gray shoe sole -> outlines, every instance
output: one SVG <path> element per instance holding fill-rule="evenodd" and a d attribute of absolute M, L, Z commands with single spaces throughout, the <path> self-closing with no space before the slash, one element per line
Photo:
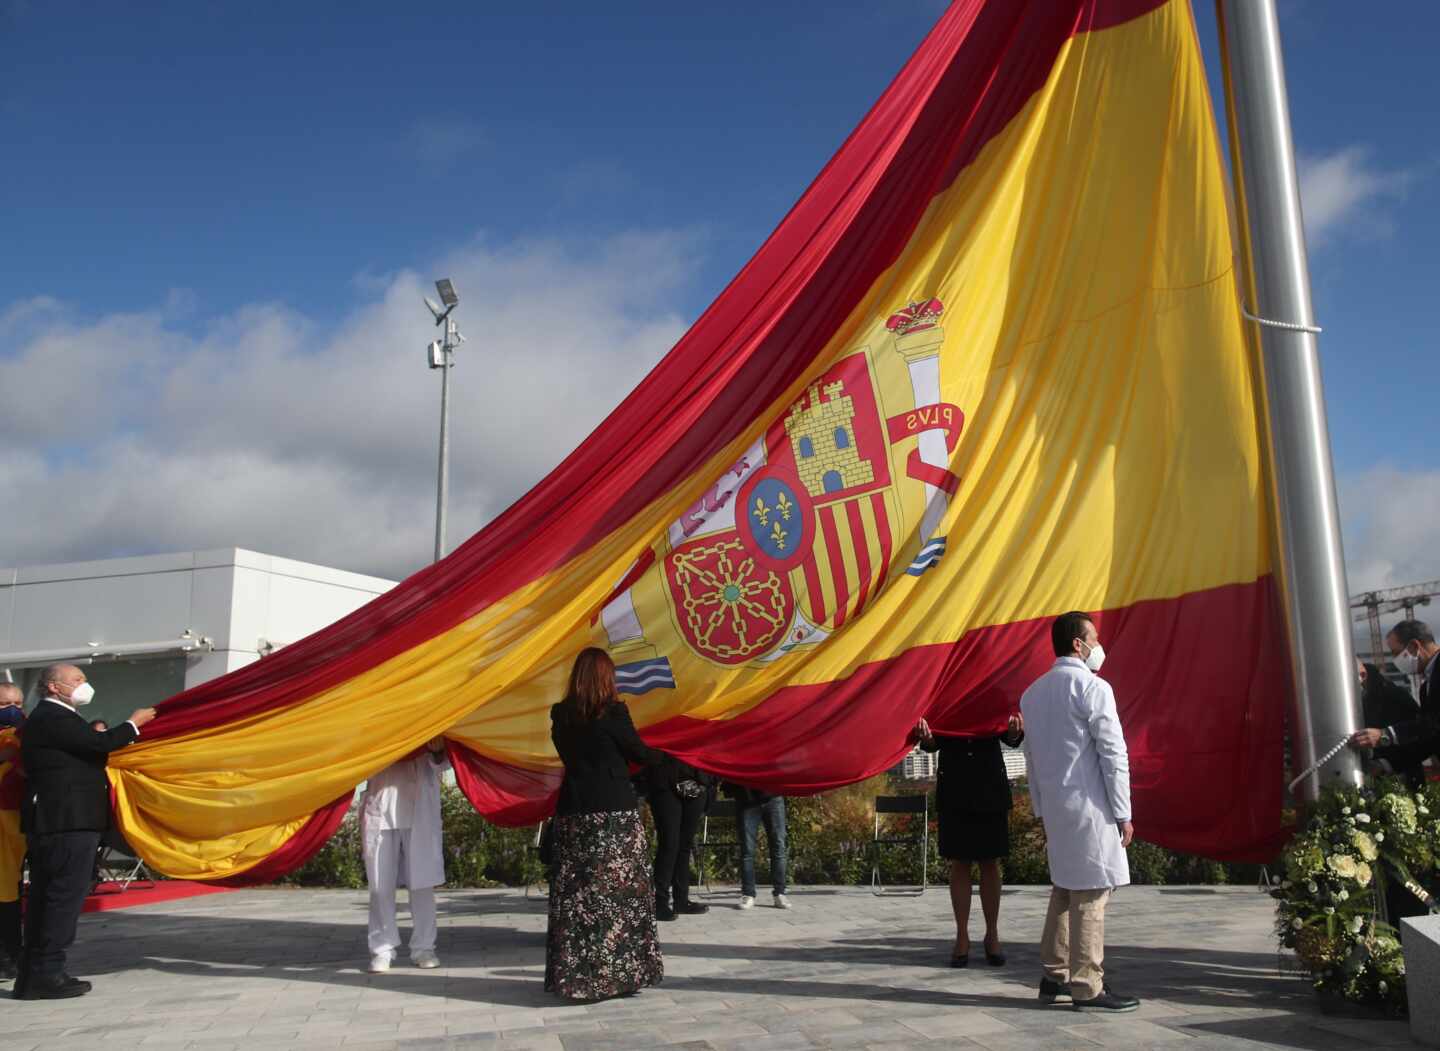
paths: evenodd
<path fill-rule="evenodd" d="M 1077 1001 L 1073 1003 L 1073 1008 L 1077 1011 L 1103 1012 L 1112 1014 L 1131 1013 L 1138 1011 L 1140 1004 L 1135 1004 L 1117 1007 L 1113 1007 L 1095 1004 L 1084 1001 Z"/>

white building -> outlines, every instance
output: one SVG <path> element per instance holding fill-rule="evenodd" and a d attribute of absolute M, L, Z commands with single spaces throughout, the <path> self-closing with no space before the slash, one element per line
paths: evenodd
<path fill-rule="evenodd" d="M 917 746 L 905 756 L 901 764 L 901 775 L 905 780 L 916 781 L 934 780 L 937 774 L 938 764 L 938 753 L 925 752 Z"/>
<path fill-rule="evenodd" d="M 916 781 L 934 780 L 938 772 L 938 753 L 926 753 L 917 746 L 892 770 L 905 780 Z M 1023 752 L 1017 748 L 1012 748 L 1002 743 L 1002 756 L 1008 780 L 1013 781 L 1026 777 L 1026 766 Z"/>
<path fill-rule="evenodd" d="M 207 551 L 0 570 L 0 680 L 7 678 L 25 688 L 30 705 L 41 668 L 56 662 L 81 664 L 95 687 L 97 697 L 84 714 L 110 722 L 258 659 L 338 620 L 394 586 L 392 581 L 233 548 Z"/>

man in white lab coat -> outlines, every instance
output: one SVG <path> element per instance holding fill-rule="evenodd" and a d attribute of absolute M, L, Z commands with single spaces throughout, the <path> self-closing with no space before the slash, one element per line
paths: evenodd
<path fill-rule="evenodd" d="M 441 837 L 440 773 L 445 761 L 443 738 L 438 738 L 369 779 L 362 802 L 361 823 L 364 859 L 370 891 L 368 939 L 371 973 L 388 972 L 401 942 L 396 916 L 396 885 L 408 886 L 412 927 L 408 950 L 411 961 L 420 968 L 439 967 L 436 951 L 437 931 L 434 888 L 445 882 Z"/>
<path fill-rule="evenodd" d="M 1049 1003 L 1068 994 L 1076 1010 L 1135 1011 L 1140 1001 L 1114 994 L 1103 981 L 1104 908 L 1113 889 L 1130 883 L 1127 849 L 1132 837 L 1128 755 L 1111 686 L 1097 676 L 1105 655 L 1094 623 L 1086 613 L 1072 612 L 1058 617 L 1051 627 L 1055 665 L 1024 692 L 1019 704 L 1026 729 L 1025 748 L 1032 805 L 1045 826 L 1052 892 L 1040 951 L 1044 970 L 1039 997 Z"/>

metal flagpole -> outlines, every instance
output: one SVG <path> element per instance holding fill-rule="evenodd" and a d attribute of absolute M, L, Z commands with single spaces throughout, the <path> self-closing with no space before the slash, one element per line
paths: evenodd
<path fill-rule="evenodd" d="M 445 554 L 447 499 L 448 501 L 449 403 L 450 373 L 454 362 L 448 321 L 442 348 L 442 380 L 436 522 L 435 549 L 434 560 L 438 562 Z"/>
<path fill-rule="evenodd" d="M 1295 688 L 1290 736 L 1295 773 L 1319 766 L 1296 785 L 1301 801 L 1313 801 L 1324 784 L 1360 782 L 1359 756 L 1349 748 L 1332 749 L 1359 726 L 1359 711 L 1346 578 L 1314 323 L 1278 23 L 1273 0 L 1217 0 L 1241 245 L 1247 265 L 1247 324 L 1255 326 L 1261 344 L 1280 537 L 1281 574 Z"/>

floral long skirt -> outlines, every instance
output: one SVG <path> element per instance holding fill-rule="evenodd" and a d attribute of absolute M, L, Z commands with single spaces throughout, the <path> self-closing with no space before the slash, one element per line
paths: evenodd
<path fill-rule="evenodd" d="M 547 940 L 545 989 L 568 999 L 587 1000 L 624 995 L 663 980 L 663 961 L 656 930 L 655 901 L 647 842 L 638 809 L 557 817 L 554 822 Z"/>

